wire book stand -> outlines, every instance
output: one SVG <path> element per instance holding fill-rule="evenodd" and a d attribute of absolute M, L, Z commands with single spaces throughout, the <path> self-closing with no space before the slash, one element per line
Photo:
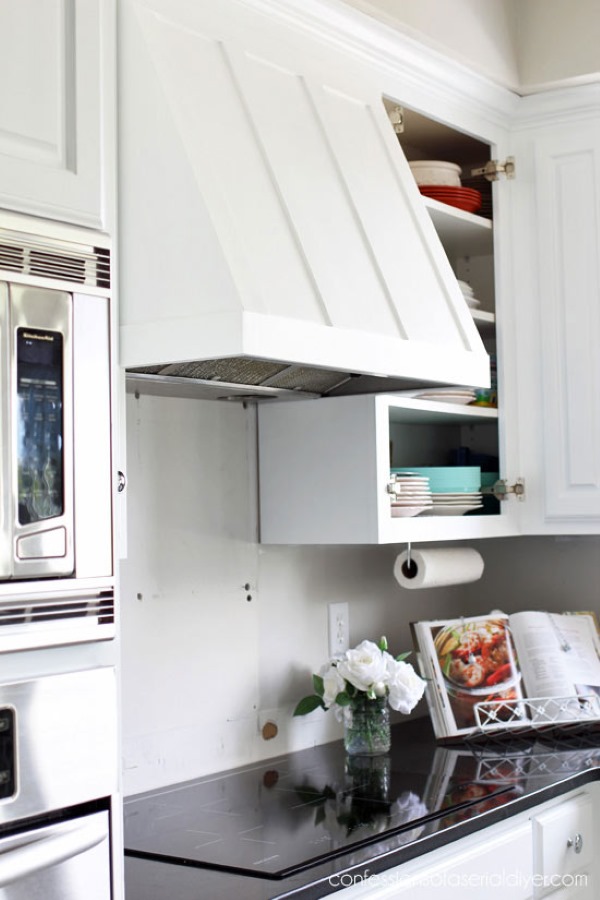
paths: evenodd
<path fill-rule="evenodd" d="M 475 705 L 474 712 L 476 727 L 474 731 L 465 741 L 469 744 L 479 745 L 497 750 L 503 745 L 514 750 L 519 743 L 521 750 L 534 739 L 553 746 L 557 749 L 583 749 L 589 747 L 600 747 L 600 697 L 596 693 L 576 696 L 508 699 L 482 702 Z"/>
<path fill-rule="evenodd" d="M 577 723 L 600 722 L 600 697 L 595 694 L 577 696 L 534 698 L 507 700 L 485 701 L 475 705 L 474 712 L 477 728 L 482 731 L 497 730 L 499 725 L 508 729 L 517 726 L 525 726 L 529 728 L 540 728 L 550 726 L 560 726 Z"/>

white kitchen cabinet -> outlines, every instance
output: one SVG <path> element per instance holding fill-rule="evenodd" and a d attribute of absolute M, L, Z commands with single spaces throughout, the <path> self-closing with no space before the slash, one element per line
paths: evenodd
<path fill-rule="evenodd" d="M 110 199 L 114 182 L 114 45 L 114 0 L 20 0 L 16 3 L 3 3 L 0 8 L 0 30 L 3 48 L 0 67 L 0 207 L 20 212 L 108 231 L 112 211 Z"/>
<path fill-rule="evenodd" d="M 335 895 L 342 900 L 397 900 L 407 897 L 428 899 L 442 891 L 445 898 L 460 900 L 467 898 L 498 897 L 504 900 L 535 900 L 547 896 L 555 900 L 586 900 L 593 896 L 597 865 L 594 859 L 594 840 L 598 829 L 592 809 L 597 792 L 595 783 L 583 791 L 573 791 L 564 798 L 547 802 L 410 861 L 397 867 L 356 877 L 353 882 L 351 873 L 339 877 L 339 884 L 348 886 Z M 585 864 L 572 863 L 576 855 L 573 847 L 566 845 L 579 833 L 588 848 Z"/>
<path fill-rule="evenodd" d="M 596 853 L 594 819 L 592 796 L 588 793 L 582 793 L 532 817 L 534 871 L 539 882 L 535 891 L 535 898 L 550 896 L 555 900 L 592 897 L 594 857 Z"/>
<path fill-rule="evenodd" d="M 447 454 L 470 438 L 461 435 L 474 429 L 488 433 L 487 446 L 496 446 L 498 417 L 495 409 L 467 407 L 382 394 L 367 394 L 260 406 L 259 413 L 259 440 L 261 541 L 265 543 L 392 543 L 477 537 L 506 534 L 516 527 L 509 516 L 515 505 L 508 503 L 492 515 L 471 514 L 452 517 L 425 515 L 408 518 L 392 518 L 390 502 L 390 458 L 393 466 L 444 465 Z"/>
<path fill-rule="evenodd" d="M 491 826 L 397 867 L 368 875 L 334 896 L 342 900 L 397 900 L 409 897 L 427 900 L 439 892 L 449 900 L 498 896 L 505 900 L 533 900 L 533 873 L 531 824 L 527 817 L 520 816 L 514 820 Z M 349 884 L 350 875 L 346 881 L 340 876 L 340 884 Z"/>
<path fill-rule="evenodd" d="M 553 98 L 526 98 L 513 138 L 514 152 L 519 160 L 519 190 L 515 197 L 512 236 L 515 356 L 518 368 L 511 374 L 519 401 L 512 427 L 517 427 L 522 447 L 522 473 L 528 485 L 528 501 L 522 509 L 524 532 L 598 532 L 600 528 L 600 340 L 600 85 L 591 85 L 578 90 L 565 91 Z"/>
<path fill-rule="evenodd" d="M 524 822 L 516 826 L 486 829 L 482 834 L 460 842 L 460 848 L 453 848 L 447 857 L 430 861 L 410 874 L 399 872 L 398 885 L 373 896 L 373 900 L 395 900 L 399 898 L 430 898 L 433 891 L 443 890 L 444 900 L 462 900 L 466 897 L 480 898 L 494 893 L 501 884 L 502 900 L 530 900 L 532 867 L 531 852 L 531 827 L 529 822 Z M 503 866 L 514 875 L 513 879 L 506 879 Z"/>

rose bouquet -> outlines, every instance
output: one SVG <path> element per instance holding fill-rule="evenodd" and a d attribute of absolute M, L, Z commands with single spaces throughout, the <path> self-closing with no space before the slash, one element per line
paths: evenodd
<path fill-rule="evenodd" d="M 344 784 L 326 784 L 318 786 L 308 781 L 295 787 L 303 810 L 314 810 L 314 825 L 335 841 L 342 841 L 352 835 L 367 838 L 384 832 L 391 828 L 420 819 L 430 811 L 418 796 L 411 791 L 404 791 L 397 795 L 393 791 L 390 779 L 391 773 L 390 758 L 381 756 L 376 758 L 350 757 L 346 767 Z M 357 763 L 363 768 L 355 768 Z"/>
<path fill-rule="evenodd" d="M 294 715 L 304 715 L 318 708 L 331 709 L 344 721 L 346 748 L 349 753 L 364 753 L 370 755 L 387 751 L 389 747 L 389 707 L 405 714 L 410 713 L 424 694 L 425 682 L 405 660 L 409 652 L 394 657 L 387 651 L 387 639 L 383 636 L 377 644 L 364 639 L 356 648 L 349 650 L 340 658 L 333 659 L 322 668 L 319 674 L 313 674 L 314 693 L 301 699 L 294 711 Z"/>

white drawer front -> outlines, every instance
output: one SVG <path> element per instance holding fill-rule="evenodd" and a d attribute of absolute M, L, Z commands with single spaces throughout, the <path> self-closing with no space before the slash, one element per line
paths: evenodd
<path fill-rule="evenodd" d="M 536 896 L 544 896 L 555 891 L 575 889 L 577 879 L 571 877 L 591 865 L 594 853 L 593 813 L 591 797 L 587 794 L 582 794 L 532 818 L 534 849 L 534 870 L 536 874 Z M 583 889 L 587 880 L 584 875 L 578 889 Z"/>

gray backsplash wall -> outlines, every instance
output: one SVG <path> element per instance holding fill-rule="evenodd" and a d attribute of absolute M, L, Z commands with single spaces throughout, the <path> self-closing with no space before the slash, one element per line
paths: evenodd
<path fill-rule="evenodd" d="M 559 612 L 565 609 L 595 610 L 600 616 L 600 535 L 589 536 L 523 537 L 499 539 L 481 542 L 480 549 L 485 558 L 486 567 L 481 584 L 482 592 L 477 601 L 483 604 L 483 609 L 494 607 L 501 608 L 509 613 L 522 609 L 540 609 Z M 468 595 L 477 594 L 477 585 L 468 586 Z"/>
<path fill-rule="evenodd" d="M 349 603 L 351 644 L 386 633 L 392 651 L 410 648 L 410 620 L 472 614 L 500 607 L 508 612 L 521 608 L 597 608 L 600 567 L 600 539 L 519 538 L 478 542 L 486 564 L 483 578 L 476 584 L 412 592 L 400 588 L 393 577 L 393 563 L 401 547 L 265 546 L 257 543 L 256 431 L 254 410 L 240 404 L 129 396 L 127 404 L 127 475 L 128 557 L 121 566 L 124 779 L 126 794 L 261 759 L 340 737 L 340 727 L 330 712 L 293 719 L 291 713 L 298 698 L 311 691 L 311 676 L 327 659 L 327 604 L 342 601 Z M 265 742 L 260 729 L 267 719 L 277 724 L 278 736 Z M 426 715 L 424 702 L 415 713 Z"/>

